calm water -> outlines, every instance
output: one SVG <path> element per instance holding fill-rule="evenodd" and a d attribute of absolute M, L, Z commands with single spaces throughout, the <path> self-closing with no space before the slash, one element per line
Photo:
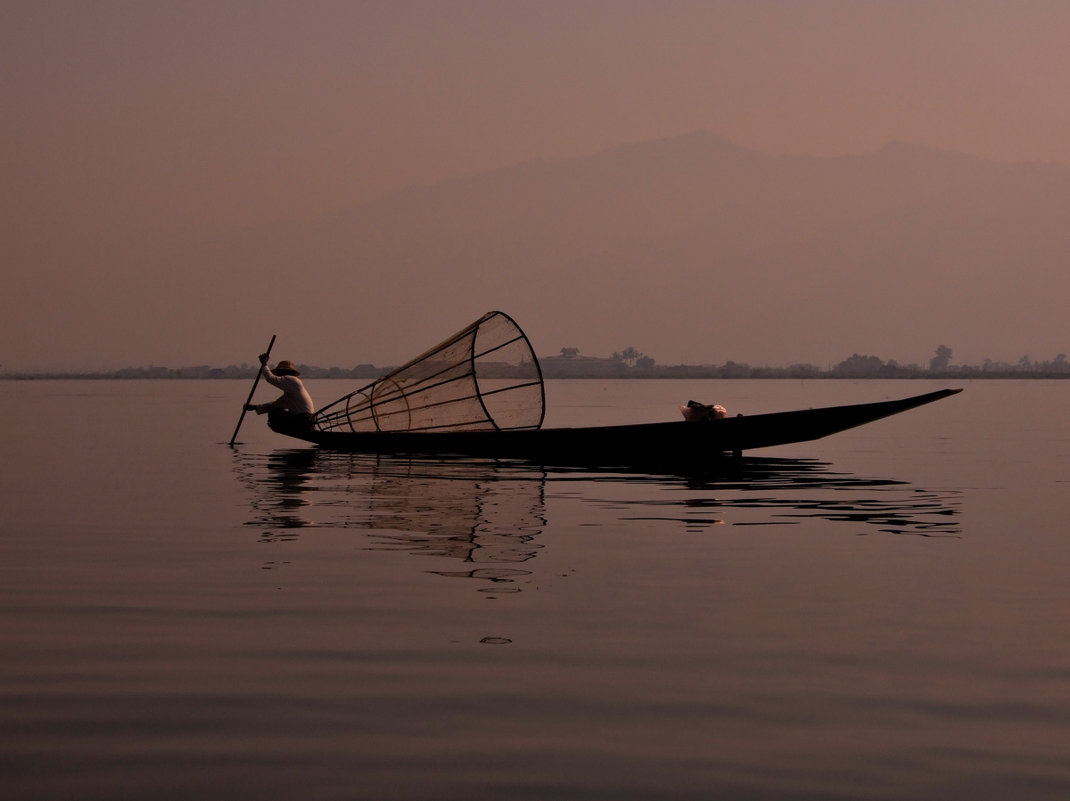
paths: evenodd
<path fill-rule="evenodd" d="M 3 547 L 0 572 L 0 794 L 6 799 L 1064 799 L 1070 796 L 1070 382 L 967 382 L 964 394 L 823 441 L 762 451 L 726 473 L 698 476 L 552 471 L 489 461 L 443 463 L 320 453 L 275 436 L 250 414 L 235 449 L 226 446 L 249 386 L 236 382 L 3 382 Z M 749 413 L 902 397 L 943 386 L 926 382 L 742 381 L 561 381 L 548 384 L 548 425 L 670 420 L 689 397 Z M 322 404 L 353 387 L 323 380 L 309 385 Z"/>

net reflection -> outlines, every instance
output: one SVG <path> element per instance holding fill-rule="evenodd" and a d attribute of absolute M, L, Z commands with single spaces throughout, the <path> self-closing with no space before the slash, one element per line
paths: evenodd
<path fill-rule="evenodd" d="M 261 541 L 272 542 L 296 538 L 302 529 L 311 527 L 352 528 L 363 531 L 370 540 L 368 550 L 403 550 L 419 556 L 453 559 L 465 564 L 465 569 L 428 571 L 443 576 L 476 579 L 481 585 L 480 590 L 497 595 L 519 591 L 517 581 L 531 572 L 516 566 L 533 558 L 541 547 L 536 540 L 546 524 L 544 505 L 545 475 L 541 469 L 486 460 L 426 460 L 303 449 L 248 456 L 243 471 L 254 486 L 254 516 L 247 525 L 263 528 Z"/>

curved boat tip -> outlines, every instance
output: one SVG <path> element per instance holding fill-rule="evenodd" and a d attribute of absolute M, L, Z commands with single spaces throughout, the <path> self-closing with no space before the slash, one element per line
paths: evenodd
<path fill-rule="evenodd" d="M 964 390 L 961 388 L 947 388 L 929 393 L 918 397 L 927 399 L 931 401 L 940 400 L 960 393 Z"/>

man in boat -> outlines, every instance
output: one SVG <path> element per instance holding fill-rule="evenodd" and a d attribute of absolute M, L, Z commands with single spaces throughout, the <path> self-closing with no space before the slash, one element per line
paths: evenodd
<path fill-rule="evenodd" d="M 264 353 L 259 356 L 261 366 L 261 374 L 265 381 L 281 390 L 283 394 L 272 402 L 260 404 L 249 404 L 245 406 L 246 411 L 254 411 L 258 414 L 269 413 L 269 423 L 277 423 L 286 428 L 306 428 L 310 426 L 315 407 L 310 395 L 299 378 L 299 372 L 290 360 L 280 360 L 273 371 L 267 364 L 268 354 Z"/>

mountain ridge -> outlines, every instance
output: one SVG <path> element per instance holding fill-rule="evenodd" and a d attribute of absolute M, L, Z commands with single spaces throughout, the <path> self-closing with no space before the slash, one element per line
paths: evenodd
<path fill-rule="evenodd" d="M 218 276 L 232 266 L 255 262 L 258 276 L 271 282 L 297 318 L 316 319 L 353 336 L 352 350 L 377 363 L 402 361 L 493 307 L 510 311 L 544 352 L 573 345 L 588 353 L 606 353 L 632 344 L 662 362 L 715 363 L 731 359 L 757 364 L 834 363 L 852 352 L 876 352 L 903 362 L 924 361 L 942 341 L 974 361 L 1067 351 L 1066 330 L 1052 330 L 1050 320 L 1060 319 L 1055 280 L 1070 254 L 1060 211 L 1070 208 L 1070 167 L 1005 163 L 894 141 L 871 154 L 825 157 L 766 155 L 705 131 L 624 145 L 579 158 L 530 160 L 504 168 L 405 190 L 305 226 L 274 230 L 269 248 L 252 235 L 206 245 L 195 258 L 203 275 Z M 338 332 L 311 333 L 299 345 L 343 365 Z M 396 342 L 399 348 L 365 353 L 362 342 Z M 228 278 L 235 292 L 252 274 L 240 267 Z"/>

